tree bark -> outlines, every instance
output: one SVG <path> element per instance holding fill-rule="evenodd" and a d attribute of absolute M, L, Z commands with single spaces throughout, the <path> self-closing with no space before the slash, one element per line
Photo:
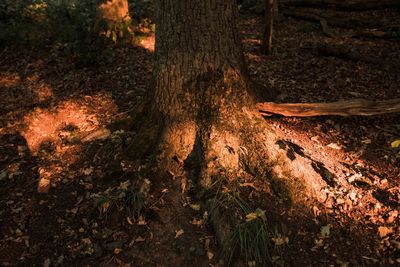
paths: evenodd
<path fill-rule="evenodd" d="M 322 190 L 327 184 L 323 177 L 316 171 L 314 162 L 309 156 L 287 157 L 289 146 L 282 147 L 277 141 L 279 139 L 258 111 L 254 109 L 255 103 L 246 68 L 237 22 L 238 12 L 235 0 L 159 0 L 156 4 L 156 40 L 152 88 L 149 92 L 147 107 L 138 122 L 139 126 L 138 135 L 131 149 L 138 156 L 149 153 L 160 169 L 172 173 L 183 173 L 201 188 L 207 189 L 221 174 L 221 168 L 234 180 L 243 172 L 261 179 L 270 179 L 279 195 L 284 195 L 294 205 L 301 205 L 305 197 L 321 200 L 326 197 Z M 217 236 L 222 243 L 227 239 L 226 235 L 217 231 Z M 221 229 L 218 225 L 214 225 L 215 229 Z"/>
<path fill-rule="evenodd" d="M 270 55 L 272 52 L 272 38 L 273 28 L 274 14 L 274 2 L 277 0 L 265 0 L 266 5 L 265 14 L 265 28 L 263 36 L 263 46 L 262 44 L 263 51 L 266 55 Z"/>
<path fill-rule="evenodd" d="M 352 100 L 347 100 L 328 103 L 285 103 L 281 104 L 269 102 L 265 103 L 258 103 L 257 107 L 263 114 L 268 115 L 277 114 L 285 116 L 301 117 L 322 116 L 330 115 L 345 116 L 353 116 L 357 115 L 364 116 L 380 115 L 400 112 L 400 99 L 395 99 L 383 101 L 370 101 L 362 99 L 354 99 Z"/>

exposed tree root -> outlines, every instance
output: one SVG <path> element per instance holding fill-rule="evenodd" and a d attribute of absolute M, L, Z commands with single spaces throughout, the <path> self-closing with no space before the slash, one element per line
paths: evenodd
<path fill-rule="evenodd" d="M 273 192 L 288 205 L 293 207 L 304 206 L 305 199 L 322 203 L 326 200 L 326 195 L 323 191 L 325 187 L 335 186 L 344 182 L 332 174 L 330 167 L 316 161 L 304 153 L 301 148 L 278 137 L 259 114 L 244 109 L 243 111 L 223 115 L 219 120 L 208 126 L 198 124 L 194 122 L 181 123 L 176 125 L 169 125 L 160 132 L 157 148 L 156 165 L 160 171 L 185 176 L 197 186 L 194 193 L 205 205 L 211 215 L 211 221 L 221 245 L 225 244 L 237 220 L 229 211 L 214 209 L 215 196 L 205 193 L 221 174 L 221 169 L 228 180 L 245 175 L 250 175 L 256 179 L 260 179 L 271 184 Z"/>
<path fill-rule="evenodd" d="M 261 103 L 257 103 L 257 108 L 266 116 L 274 114 L 277 114 L 285 116 L 304 117 L 333 115 L 344 116 L 352 116 L 357 115 L 366 116 L 387 114 L 400 112 L 400 99 L 395 99 L 383 101 L 370 101 L 363 99 L 355 99 L 351 100 L 347 100 L 328 103 L 288 103 L 280 104 L 271 102 Z"/>

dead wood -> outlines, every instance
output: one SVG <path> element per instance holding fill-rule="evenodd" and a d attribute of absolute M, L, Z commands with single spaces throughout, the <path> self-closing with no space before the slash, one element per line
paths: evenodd
<path fill-rule="evenodd" d="M 290 117 L 301 117 L 324 116 L 330 115 L 345 116 L 353 116 L 357 115 L 366 116 L 387 114 L 400 112 L 400 98 L 396 99 L 381 101 L 372 101 L 361 99 L 346 100 L 328 103 L 286 103 L 280 104 L 272 102 L 259 103 L 256 105 L 259 111 L 264 115 L 268 115 L 277 114 Z"/>
<path fill-rule="evenodd" d="M 400 37 L 399 33 L 400 31 L 400 26 L 395 25 L 397 26 L 392 26 L 384 27 L 380 28 L 370 29 L 359 31 L 352 35 L 353 38 L 365 38 L 392 39 L 399 39 Z"/>
<path fill-rule="evenodd" d="M 288 6 L 292 6 L 315 7 L 324 7 L 324 8 L 328 7 L 350 11 L 359 10 L 365 10 L 382 9 L 387 8 L 400 7 L 400 1 L 396 0 L 349 0 L 345 1 L 341 0 L 287 0 L 280 3 Z"/>
<path fill-rule="evenodd" d="M 378 58 L 370 56 L 365 55 L 352 49 L 348 46 L 332 44 L 324 43 L 313 43 L 312 47 L 316 53 L 325 56 L 330 56 L 345 60 L 348 60 L 357 62 L 362 61 L 371 64 L 382 65 L 386 62 Z"/>
<path fill-rule="evenodd" d="M 305 20 L 310 21 L 315 21 L 320 23 L 323 31 L 327 36 L 332 37 L 333 37 L 333 35 L 330 31 L 328 26 L 328 22 L 327 19 L 316 14 L 308 13 L 301 12 L 292 10 L 286 10 L 282 12 L 283 15 L 293 17 L 293 18 Z"/>
<path fill-rule="evenodd" d="M 361 27 L 376 27 L 380 26 L 373 22 L 363 21 L 347 18 L 334 18 L 326 16 L 322 14 L 318 14 L 310 12 L 306 12 L 298 10 L 292 9 L 288 9 L 281 12 L 283 15 L 297 19 L 303 20 L 310 21 L 320 22 L 322 27 L 321 21 L 325 20 L 328 26 L 335 26 L 340 28 L 351 29 L 357 29 Z"/>

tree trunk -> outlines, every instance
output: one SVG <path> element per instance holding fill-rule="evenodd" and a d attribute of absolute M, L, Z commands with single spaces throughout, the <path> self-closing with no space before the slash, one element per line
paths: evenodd
<path fill-rule="evenodd" d="M 265 17 L 266 24 L 263 36 L 263 43 L 262 48 L 263 46 L 263 51 L 266 55 L 270 55 L 272 52 L 272 39 L 273 25 L 274 15 L 273 17 L 274 11 L 274 2 L 277 2 L 273 0 L 265 0 L 266 4 Z"/>
<path fill-rule="evenodd" d="M 155 58 L 153 70 L 153 84 L 143 116 L 138 120 L 139 126 L 138 135 L 131 148 L 134 155 L 139 157 L 147 153 L 154 155 L 153 160 L 163 173 L 183 173 L 200 188 L 207 188 L 220 176 L 221 170 L 225 170 L 227 176 L 236 179 L 240 173 L 247 173 L 257 178 L 270 180 L 278 194 L 283 195 L 294 205 L 301 205 L 305 197 L 322 200 L 326 197 L 320 190 L 328 184 L 315 168 L 316 164 L 309 156 L 287 156 L 291 147 L 282 145 L 278 137 L 255 108 L 255 104 L 246 68 L 237 22 L 238 12 L 235 0 L 159 0 L 156 5 L 156 37 Z M 217 235 L 221 242 L 226 241 L 226 236 L 216 222 Z"/>

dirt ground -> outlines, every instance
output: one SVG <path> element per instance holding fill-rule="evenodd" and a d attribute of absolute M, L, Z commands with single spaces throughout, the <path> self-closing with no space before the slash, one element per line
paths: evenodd
<path fill-rule="evenodd" d="M 0 262 L 2 266 L 216 266 L 221 264 L 222 255 L 212 229 L 207 223 L 207 214 L 192 195 L 185 193 L 186 181 L 183 175 L 168 173 L 161 177 L 155 177 L 144 169 L 148 161 L 133 161 L 129 159 L 129 146 L 135 133 L 130 130 L 128 117 L 142 101 L 150 82 L 153 38 L 142 46 L 116 49 L 113 62 L 91 67 L 78 67 L 58 49 L 36 50 L 14 46 L 0 51 Z M 400 114 L 369 117 L 337 117 L 289 118 L 274 116 L 265 119 L 296 152 L 328 164 L 334 175 L 346 182 L 346 186 L 333 185 L 326 189 L 326 201 L 321 204 L 305 198 L 303 208 L 290 208 L 269 190 L 268 182 L 260 180 L 246 180 L 241 193 L 256 207 L 265 210 L 268 219 L 276 225 L 274 242 L 279 253 L 273 257 L 276 265 L 295 266 L 398 266 L 400 262 L 399 200 L 400 196 L 400 160 L 389 144 L 400 137 Z M 262 17 L 243 15 L 240 22 L 245 52 L 251 76 L 258 83 L 279 93 L 277 102 L 328 102 L 344 99 L 363 98 L 371 100 L 384 100 L 400 97 L 400 39 L 353 38 L 356 30 L 332 27 L 333 37 L 325 36 L 318 24 L 282 17 L 274 28 L 274 52 L 270 57 L 259 54 L 262 31 Z M 379 61 L 350 60 L 315 54 L 314 43 L 326 43 L 344 46 Z M 360 20 L 372 20 L 384 26 L 400 25 L 399 11 L 382 10 L 358 13 L 342 12 L 329 13 L 335 16 L 345 15 Z M 139 197 L 134 188 L 140 188 L 143 205 L 127 203 L 127 196 Z M 347 168 L 346 172 L 336 167 L 339 163 Z"/>

